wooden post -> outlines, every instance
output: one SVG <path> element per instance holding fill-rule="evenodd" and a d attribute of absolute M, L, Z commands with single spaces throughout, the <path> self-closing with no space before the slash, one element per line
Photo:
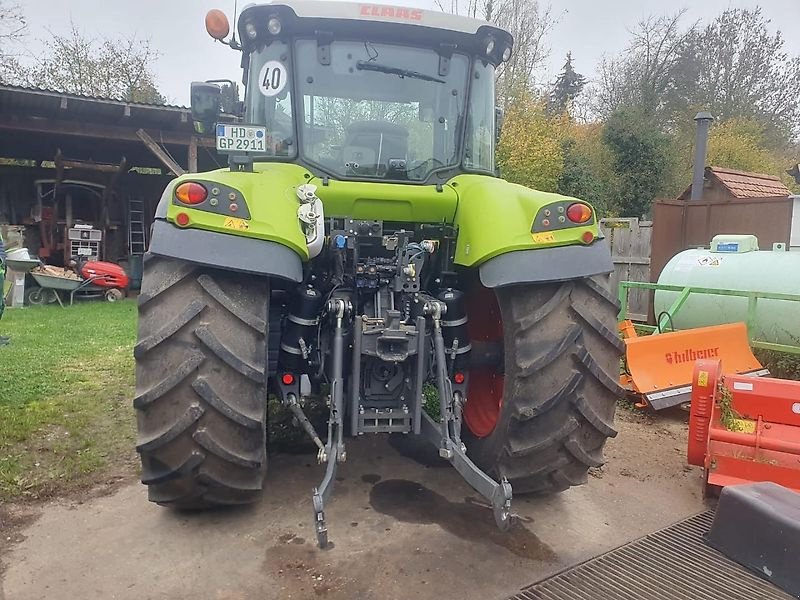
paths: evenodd
<path fill-rule="evenodd" d="M 198 172 L 197 140 L 197 136 L 191 136 L 190 139 L 188 149 L 188 169 L 190 173 L 194 173 Z"/>
<path fill-rule="evenodd" d="M 171 158 L 152 138 L 149 134 L 142 129 L 138 129 L 137 135 L 154 155 L 173 173 L 178 176 L 183 175 L 186 171 Z"/>

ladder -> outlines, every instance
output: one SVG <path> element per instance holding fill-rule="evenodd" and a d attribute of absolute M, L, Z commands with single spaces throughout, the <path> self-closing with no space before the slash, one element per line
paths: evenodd
<path fill-rule="evenodd" d="M 144 255 L 146 248 L 146 235 L 144 217 L 144 202 L 140 199 L 129 198 L 128 203 L 128 235 L 129 251 L 131 255 Z"/>

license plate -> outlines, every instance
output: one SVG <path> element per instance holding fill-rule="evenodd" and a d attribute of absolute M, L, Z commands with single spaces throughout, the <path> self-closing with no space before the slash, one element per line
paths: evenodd
<path fill-rule="evenodd" d="M 218 151 L 225 152 L 264 152 L 266 148 L 266 128 L 258 126 L 233 124 L 218 124 L 216 130 L 216 147 Z"/>

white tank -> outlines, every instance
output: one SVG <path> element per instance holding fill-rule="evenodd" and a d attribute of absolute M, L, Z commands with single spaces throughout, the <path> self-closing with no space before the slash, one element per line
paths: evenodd
<path fill-rule="evenodd" d="M 721 235 L 714 237 L 710 250 L 700 249 L 688 250 L 675 255 L 664 268 L 658 279 L 658 284 L 761 292 L 800 295 L 800 252 L 783 250 L 759 251 L 756 236 Z M 748 298 L 739 297 L 692 294 L 673 318 L 673 326 L 678 330 L 747 320 Z M 749 332 L 752 338 L 763 341 L 800 346 L 800 302 L 758 299 L 754 328 Z M 678 297 L 678 292 L 656 291 L 654 305 L 656 318 L 670 307 Z"/>

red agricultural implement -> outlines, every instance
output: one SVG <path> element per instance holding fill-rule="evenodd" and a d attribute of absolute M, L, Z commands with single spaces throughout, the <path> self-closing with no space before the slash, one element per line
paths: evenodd
<path fill-rule="evenodd" d="M 800 492 L 800 382 L 764 377 L 757 378 L 733 374 L 723 374 L 721 360 L 696 360 L 692 383 L 690 425 L 687 457 L 690 464 L 704 467 L 706 476 L 706 490 L 744 483 L 770 481 Z"/>

